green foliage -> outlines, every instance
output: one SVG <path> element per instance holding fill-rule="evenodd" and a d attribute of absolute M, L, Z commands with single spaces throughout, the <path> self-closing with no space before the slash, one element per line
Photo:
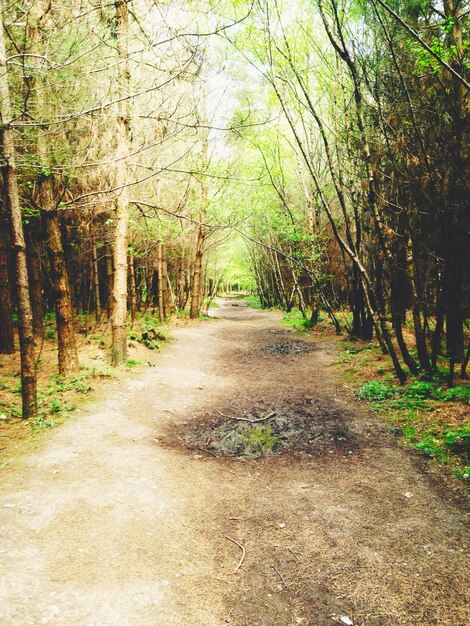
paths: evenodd
<path fill-rule="evenodd" d="M 112 367 L 108 366 L 93 366 L 90 372 L 90 376 L 93 378 L 116 378 L 116 373 Z"/>
<path fill-rule="evenodd" d="M 293 309 L 289 312 L 284 313 L 283 317 L 281 321 L 284 326 L 295 329 L 298 333 L 305 333 L 310 330 L 309 321 L 308 319 L 304 318 L 300 310 L 296 309 Z"/>
<path fill-rule="evenodd" d="M 51 381 L 42 394 L 48 396 L 73 390 L 79 393 L 85 394 L 89 392 L 92 388 L 87 379 L 89 375 L 85 374 L 79 374 L 67 380 L 60 376 L 56 375 L 50 375 L 50 381 Z"/>
<path fill-rule="evenodd" d="M 432 382 L 417 381 L 408 385 L 406 389 L 406 396 L 409 398 L 417 398 L 421 399 L 428 398 L 432 397 L 435 390 L 435 386 Z"/>
<path fill-rule="evenodd" d="M 126 367 L 131 368 L 135 367 L 139 365 L 139 361 L 131 358 L 128 358 L 125 363 Z"/>
<path fill-rule="evenodd" d="M 433 381 L 414 381 L 405 386 L 387 384 L 381 381 L 368 381 L 356 391 L 356 398 L 372 401 L 374 409 L 388 416 L 401 426 L 402 438 L 405 443 L 442 464 L 450 464 L 455 470 L 453 475 L 468 480 L 468 468 L 462 469 L 462 462 L 470 458 L 470 421 L 457 428 L 450 428 L 450 423 L 441 417 L 441 412 L 430 413 L 446 402 L 467 403 L 470 397 L 470 385 L 463 385 L 448 389 L 443 388 L 441 378 L 437 375 Z"/>
<path fill-rule="evenodd" d="M 458 453 L 463 453 L 467 455 L 467 457 L 470 456 L 470 423 L 458 430 L 450 431 L 446 432 L 445 439 L 445 444 L 454 451 Z"/>
<path fill-rule="evenodd" d="M 414 381 L 405 386 L 401 386 L 388 384 L 381 381 L 369 381 L 362 385 L 356 392 L 356 398 L 376 402 L 383 402 L 386 400 L 391 400 L 390 407 L 396 409 L 413 409 L 417 407 L 423 407 L 427 406 L 426 400 L 443 401 L 466 401 L 470 400 L 470 385 L 457 386 L 447 390 L 442 388 L 439 384 L 438 378 L 434 382 L 422 381 Z"/>
<path fill-rule="evenodd" d="M 50 413 L 58 413 L 61 411 L 62 407 L 62 401 L 59 399 L 52 399 L 50 403 L 49 408 Z"/>
<path fill-rule="evenodd" d="M 253 425 L 245 434 L 245 438 L 246 450 L 248 453 L 256 456 L 271 453 L 276 446 L 281 442 L 273 433 L 271 426 L 267 425 Z"/>
<path fill-rule="evenodd" d="M 461 468 L 455 469 L 453 472 L 454 476 L 459 479 L 468 482 L 470 482 L 470 466 L 468 465 Z"/>
<path fill-rule="evenodd" d="M 160 343 L 170 339 L 170 335 L 167 329 L 161 327 L 159 320 L 152 316 L 145 316 L 140 321 L 141 330 L 132 330 L 128 333 L 131 340 L 136 341 L 144 345 L 151 350 L 160 350 Z"/>
<path fill-rule="evenodd" d="M 359 399 L 377 402 L 383 402 L 398 395 L 399 390 L 396 386 L 390 385 L 380 381 L 369 381 L 364 384 L 357 390 L 355 395 Z"/>
<path fill-rule="evenodd" d="M 243 297 L 242 301 L 244 302 L 248 302 L 252 308 L 257 309 L 262 309 L 261 301 L 260 300 L 259 296 L 255 295 L 248 295 L 244 297 Z"/>
<path fill-rule="evenodd" d="M 442 396 L 442 400 L 447 401 L 466 401 L 470 402 L 470 385 L 464 385 L 466 386 L 460 385 L 462 386 L 456 386 L 447 390 Z"/>
<path fill-rule="evenodd" d="M 34 431 L 38 431 L 50 428 L 54 428 L 56 426 L 56 422 L 44 416 L 44 414 L 40 414 L 38 417 L 31 421 L 31 426 Z"/>
<path fill-rule="evenodd" d="M 418 450 L 429 456 L 443 460 L 445 454 L 445 450 L 441 443 L 440 439 L 431 435 L 427 435 L 415 443 L 414 442 L 414 447 Z"/>

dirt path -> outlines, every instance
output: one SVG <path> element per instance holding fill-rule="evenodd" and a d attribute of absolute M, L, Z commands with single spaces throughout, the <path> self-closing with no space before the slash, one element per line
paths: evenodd
<path fill-rule="evenodd" d="M 81 416 L 52 432 L 39 452 L 13 460 L 3 474 L 0 495 L 0 625 L 126 626 L 288 626 L 296 624 L 314 626 L 343 623 L 346 616 L 356 625 L 467 625 L 470 621 L 465 598 L 468 579 L 464 515 L 440 498 L 426 478 L 374 418 L 365 413 L 336 379 L 327 348 L 279 329 L 278 315 L 228 306 L 217 310 L 220 319 L 177 330 L 176 340 L 145 373 L 120 386 Z M 231 417 L 261 418 L 274 411 L 277 415 L 261 424 L 269 426 L 279 451 L 271 457 L 245 460 L 236 457 L 252 425 Z M 236 573 L 243 551 L 232 540 L 243 546 L 245 557 Z"/>

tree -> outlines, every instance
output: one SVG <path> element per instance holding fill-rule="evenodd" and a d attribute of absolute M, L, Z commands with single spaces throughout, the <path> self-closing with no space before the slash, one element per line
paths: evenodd
<path fill-rule="evenodd" d="M 22 415 L 24 419 L 35 418 L 37 410 L 36 377 L 34 339 L 27 267 L 26 248 L 22 220 L 17 179 L 16 160 L 15 149 L 11 127 L 12 122 L 4 35 L 3 14 L 3 9 L 0 8 L 0 100 L 1 104 L 0 117 L 0 154 L 2 161 L 2 172 L 4 181 L 5 197 L 9 212 L 12 236 L 12 246 L 15 262 L 15 282 L 18 304 L 18 326 L 20 346 L 21 366 Z"/>

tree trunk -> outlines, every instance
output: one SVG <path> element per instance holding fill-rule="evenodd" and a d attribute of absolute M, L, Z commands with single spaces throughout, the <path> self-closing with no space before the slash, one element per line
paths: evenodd
<path fill-rule="evenodd" d="M 134 257 L 130 254 L 128 263 L 129 271 L 129 301 L 131 317 L 131 329 L 134 326 L 136 317 L 137 305 L 137 295 L 135 273 L 134 261 Z"/>
<path fill-rule="evenodd" d="M 44 223 L 51 272 L 58 340 L 58 358 L 59 374 L 66 375 L 78 371 L 79 365 L 76 341 L 76 332 L 70 285 L 64 252 L 61 229 L 54 194 L 53 175 L 48 171 L 50 166 L 48 153 L 47 138 L 43 130 L 39 129 L 37 137 L 37 151 L 41 168 L 38 178 L 38 204 L 41 208 L 41 218 Z M 32 21 L 32 30 L 33 50 L 41 55 L 44 48 L 41 29 L 41 20 L 48 9 L 43 2 L 38 2 L 34 8 L 40 13 L 35 17 L 33 12 Z M 44 110 L 43 93 L 43 85 L 39 73 L 35 83 L 35 99 L 38 110 Z"/>
<path fill-rule="evenodd" d="M 37 237 L 35 231 L 39 227 L 39 223 L 35 229 L 34 227 L 26 234 L 27 242 L 27 257 L 30 295 L 33 319 L 33 330 L 36 343 L 40 343 L 43 339 L 44 335 L 44 306 L 43 283 Z"/>
<path fill-rule="evenodd" d="M 3 204 L 1 208 L 0 235 L 0 331 L 0 354 L 11 354 L 15 352 L 14 337 L 14 331 L 12 317 L 13 310 L 9 277 L 8 270 L 8 253 L 9 249 L 8 242 L 9 235 L 8 231 L 9 229 L 5 217 Z"/>
<path fill-rule="evenodd" d="M 18 326 L 20 346 L 22 394 L 22 417 L 26 419 L 36 417 L 37 411 L 36 377 L 34 339 L 27 267 L 26 249 L 16 174 L 16 166 L 15 151 L 12 132 L 10 126 L 11 121 L 10 100 L 6 60 L 3 24 L 3 9 L 0 5 L 0 100 L 1 104 L 0 119 L 0 154 L 2 162 L 5 190 L 5 196 L 10 214 L 12 238 L 12 244 L 15 260 L 15 275 L 18 303 Z"/>
<path fill-rule="evenodd" d="M 169 288 L 168 268 L 166 256 L 166 246 L 162 243 L 162 281 L 163 303 L 164 317 L 167 318 L 171 315 L 171 308 Z"/>
<path fill-rule="evenodd" d="M 105 273 L 106 281 L 105 279 L 106 287 L 106 307 L 108 320 L 110 320 L 112 316 L 112 300 L 114 276 L 113 267 L 113 250 L 111 245 L 107 244 L 105 248 Z"/>
<path fill-rule="evenodd" d="M 93 288 L 94 298 L 95 318 L 97 323 L 99 322 L 101 315 L 100 287 L 99 271 L 98 264 L 98 258 L 96 244 L 93 242 L 91 251 L 92 255 L 92 272 Z"/>
<path fill-rule="evenodd" d="M 198 317 L 201 305 L 202 289 L 202 273 L 203 253 L 203 249 L 205 237 L 205 225 L 201 222 L 198 228 L 196 251 L 192 282 L 190 313 L 190 317 L 193 319 Z"/>
<path fill-rule="evenodd" d="M 117 105 L 116 128 L 117 144 L 114 168 L 114 184 L 116 196 L 114 204 L 115 208 L 114 270 L 114 277 L 111 321 L 112 333 L 111 359 L 114 366 L 126 361 L 127 353 L 126 319 L 127 313 L 127 257 L 129 212 L 127 188 L 128 177 L 127 170 L 127 156 L 129 152 L 129 125 L 128 100 L 130 75 L 128 64 L 128 24 L 129 18 L 127 0 L 116 0 L 115 4 L 116 16 L 116 44 L 118 52 L 118 63 L 117 98 L 121 99 Z"/>
<path fill-rule="evenodd" d="M 54 295 L 58 342 L 58 359 L 59 373 L 64 376 L 79 371 L 79 366 L 78 354 L 76 342 L 76 331 L 69 279 L 64 256 L 64 252 L 58 215 L 52 204 L 52 182 L 48 178 L 41 187 L 42 217 L 44 221 Z"/>
<path fill-rule="evenodd" d="M 163 291 L 163 245 L 160 241 L 157 248 L 157 266 L 158 284 L 157 288 L 158 298 L 158 304 L 159 318 L 160 322 L 163 322 L 165 318 L 164 300 Z"/>

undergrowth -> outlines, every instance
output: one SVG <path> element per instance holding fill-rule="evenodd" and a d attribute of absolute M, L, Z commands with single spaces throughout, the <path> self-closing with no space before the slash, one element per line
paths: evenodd
<path fill-rule="evenodd" d="M 263 309 L 259 296 L 252 294 L 253 295 L 248 295 L 242 298 L 242 301 L 250 304 L 251 308 L 258 309 Z"/>
<path fill-rule="evenodd" d="M 129 339 L 145 345 L 148 349 L 160 351 L 161 343 L 171 338 L 168 329 L 162 325 L 158 318 L 151 315 L 145 315 L 139 319 L 136 328 L 128 331 Z"/>
<path fill-rule="evenodd" d="M 314 326 L 324 321 L 327 317 L 325 313 L 321 312 L 319 313 L 318 317 L 313 325 L 311 318 L 304 318 L 300 310 L 298 309 L 293 309 L 289 312 L 284 313 L 283 317 L 281 321 L 283 325 L 287 327 L 292 328 L 299 333 L 306 333 L 312 330 Z"/>
<path fill-rule="evenodd" d="M 370 402 L 373 409 L 396 426 L 405 445 L 414 448 L 449 469 L 456 477 L 470 482 L 470 423 L 468 406 L 470 405 L 470 384 L 464 382 L 449 389 L 445 384 L 445 367 L 430 380 L 411 380 L 408 384 L 401 386 L 395 382 L 393 373 L 383 360 L 377 347 L 374 343 L 364 345 L 347 344 L 339 355 L 339 361 L 348 368 L 348 373 L 354 382 L 363 381 L 355 392 L 356 398 Z M 364 381 L 366 375 L 369 380 Z"/>

